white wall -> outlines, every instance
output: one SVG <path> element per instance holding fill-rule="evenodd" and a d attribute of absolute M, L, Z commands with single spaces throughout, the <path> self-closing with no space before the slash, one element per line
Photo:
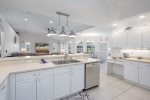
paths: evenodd
<path fill-rule="evenodd" d="M 2 21 L 0 22 L 2 29 L 2 37 L 3 41 L 2 46 L 2 57 L 6 56 L 10 56 L 11 54 L 11 53 L 15 52 L 19 52 L 19 37 L 10 25 L 6 22 L 4 18 L 0 17 Z M 15 36 L 17 41 L 16 40 L 16 44 L 15 42 L 14 39 L 15 41 Z"/>
<path fill-rule="evenodd" d="M 64 39 L 65 40 L 61 39 L 57 39 L 56 37 L 47 37 L 45 34 L 41 35 L 37 34 L 25 33 L 20 33 L 20 50 L 25 47 L 25 42 L 30 42 L 31 46 L 31 51 L 29 52 L 35 53 L 35 44 L 38 43 L 48 43 L 49 45 L 49 51 L 50 53 L 55 52 L 60 52 L 63 47 L 64 47 L 65 51 L 66 52 L 68 52 L 68 44 L 67 46 L 68 42 L 72 41 L 71 42 L 73 41 L 72 38 Z M 53 49 L 54 47 L 54 51 Z M 64 46 L 63 45 L 64 43 Z"/>

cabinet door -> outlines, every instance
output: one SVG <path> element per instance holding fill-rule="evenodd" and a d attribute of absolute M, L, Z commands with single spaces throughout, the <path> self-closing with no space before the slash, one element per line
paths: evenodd
<path fill-rule="evenodd" d="M 16 82 L 16 100 L 36 100 L 36 81 L 34 80 L 28 80 L 24 81 Z"/>
<path fill-rule="evenodd" d="M 125 61 L 124 66 L 124 78 L 130 81 L 138 83 L 138 62 L 129 61 Z"/>
<path fill-rule="evenodd" d="M 110 46 L 111 48 L 115 48 L 118 47 L 118 42 L 117 33 L 113 33 L 110 38 Z"/>
<path fill-rule="evenodd" d="M 127 47 L 127 32 L 125 31 L 123 32 L 119 32 L 117 38 L 118 36 L 118 46 L 119 48 L 123 48 Z"/>
<path fill-rule="evenodd" d="M 129 30 L 127 34 L 129 35 L 127 35 L 128 47 L 131 48 L 141 48 L 142 46 L 142 31 L 140 30 L 130 30 L 130 32 Z"/>
<path fill-rule="evenodd" d="M 37 80 L 37 100 L 53 100 L 53 74 L 52 70 L 49 70 L 45 71 L 42 72 L 41 74 L 41 71 Z"/>
<path fill-rule="evenodd" d="M 143 47 L 146 48 L 150 48 L 150 41 L 149 43 L 150 37 L 150 29 L 144 29 L 143 32 Z"/>
<path fill-rule="evenodd" d="M 62 97 L 66 96 L 70 94 L 70 75 L 69 68 L 57 68 L 59 69 L 54 69 L 54 99 L 58 99 Z"/>
<path fill-rule="evenodd" d="M 73 66 L 71 69 L 71 92 L 72 94 L 83 90 L 84 88 L 84 65 L 75 65 L 77 66 Z"/>
<path fill-rule="evenodd" d="M 149 79 L 150 73 L 150 64 L 144 63 L 140 63 L 139 66 L 139 84 L 149 87 L 150 87 L 150 77 Z"/>
<path fill-rule="evenodd" d="M 36 76 L 36 72 L 27 72 L 29 73 L 24 73 L 16 74 L 16 100 L 36 100 L 36 84 L 37 86 L 36 82 L 37 84 Z"/>
<path fill-rule="evenodd" d="M 8 100 L 8 86 L 7 82 L 8 81 L 4 82 L 5 83 L 1 85 L 0 88 L 0 100 Z"/>

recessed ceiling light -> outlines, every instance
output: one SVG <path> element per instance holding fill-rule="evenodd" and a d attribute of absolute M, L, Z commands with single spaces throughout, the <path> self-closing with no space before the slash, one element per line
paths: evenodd
<path fill-rule="evenodd" d="M 49 21 L 50 24 L 54 23 L 52 22 L 54 21 Z"/>
<path fill-rule="evenodd" d="M 141 18 L 145 18 L 145 16 L 139 16 L 138 18 L 143 19 Z"/>
<path fill-rule="evenodd" d="M 114 23 L 113 26 L 117 26 L 119 24 Z"/>
<path fill-rule="evenodd" d="M 26 18 L 24 18 L 24 21 L 27 22 L 29 20 Z"/>

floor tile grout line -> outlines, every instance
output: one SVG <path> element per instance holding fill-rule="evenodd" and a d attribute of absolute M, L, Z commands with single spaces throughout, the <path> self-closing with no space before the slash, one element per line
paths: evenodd
<path fill-rule="evenodd" d="M 136 86 L 132 86 L 132 87 L 124 91 L 120 94 L 112 99 L 113 100 L 125 93 L 128 93 L 126 92 L 133 88 Z"/>

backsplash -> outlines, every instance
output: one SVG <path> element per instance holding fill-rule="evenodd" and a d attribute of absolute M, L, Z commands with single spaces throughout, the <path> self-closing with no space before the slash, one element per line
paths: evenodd
<path fill-rule="evenodd" d="M 141 57 L 150 58 L 150 50 L 143 50 L 129 49 L 114 49 L 110 50 L 110 53 L 108 53 L 112 55 L 110 56 L 118 57 L 122 57 L 123 55 L 123 53 L 129 53 L 130 56 L 135 57 Z"/>

